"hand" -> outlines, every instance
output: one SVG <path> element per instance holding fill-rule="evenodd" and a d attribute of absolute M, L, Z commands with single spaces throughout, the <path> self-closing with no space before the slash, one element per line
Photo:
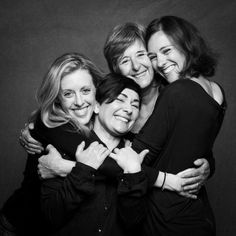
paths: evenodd
<path fill-rule="evenodd" d="M 210 169 L 208 161 L 206 159 L 202 158 L 203 159 L 198 159 L 194 161 L 194 165 L 199 166 L 198 168 L 190 168 L 178 173 L 178 176 L 185 179 L 182 186 L 184 190 L 184 191 L 188 191 L 190 193 L 198 193 L 199 189 L 200 191 L 201 186 L 203 186 L 207 180 L 210 173 Z"/>
<path fill-rule="evenodd" d="M 190 198 L 192 199 L 196 199 L 197 197 L 198 196 L 192 193 L 187 192 L 189 191 L 185 191 L 183 187 L 184 179 L 177 175 L 172 174 L 168 173 L 166 173 L 166 179 L 164 183 L 163 189 L 167 189 L 168 190 L 177 192 L 180 195 L 184 197 Z"/>
<path fill-rule="evenodd" d="M 124 173 L 135 173 L 141 171 L 141 164 L 144 158 L 149 151 L 147 149 L 143 150 L 140 154 L 138 154 L 129 146 L 127 146 L 127 147 L 119 149 L 118 148 L 114 149 L 114 153 L 112 153 L 111 152 L 110 157 L 114 159 L 117 163 L 124 171 Z"/>
<path fill-rule="evenodd" d="M 41 143 L 36 140 L 30 135 L 30 131 L 28 130 L 33 130 L 34 128 L 34 124 L 32 123 L 28 123 L 30 124 L 26 124 L 24 129 L 22 129 L 20 134 L 19 141 L 21 145 L 26 151 L 28 153 L 33 155 L 37 153 L 39 154 L 44 150 Z"/>
<path fill-rule="evenodd" d="M 46 148 L 49 154 L 41 156 L 38 161 L 39 161 L 38 168 L 38 174 L 39 174 L 41 178 L 45 179 L 52 178 L 58 176 L 64 177 L 69 173 L 70 173 L 72 168 L 75 166 L 75 162 L 63 159 L 61 155 L 57 150 L 56 148 L 49 144 Z"/>
<path fill-rule="evenodd" d="M 100 144 L 96 141 L 90 144 L 90 146 L 86 149 L 84 151 L 85 144 L 84 140 L 80 145 L 78 145 L 76 152 L 76 160 L 95 169 L 98 169 L 105 159 L 110 153 L 110 151 L 105 147 L 101 144 Z"/>

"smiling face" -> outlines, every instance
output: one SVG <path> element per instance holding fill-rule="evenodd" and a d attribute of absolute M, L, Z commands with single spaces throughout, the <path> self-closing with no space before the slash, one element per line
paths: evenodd
<path fill-rule="evenodd" d="M 138 117 L 139 111 L 139 104 L 140 106 L 139 95 L 135 91 L 127 88 L 125 88 L 118 96 L 115 100 L 110 103 L 103 102 L 102 104 L 97 104 L 95 111 L 97 114 L 95 120 L 96 125 L 98 124 L 101 128 L 113 136 L 119 136 L 123 135 L 129 131 L 130 131 Z"/>
<path fill-rule="evenodd" d="M 149 58 L 148 58 L 146 49 L 142 42 L 140 40 L 136 40 L 132 45 L 125 50 L 124 54 L 123 54 L 118 62 L 118 67 L 121 74 L 130 78 L 134 80 L 142 89 L 147 87 L 152 83 L 154 76 L 152 65 Z"/>
<path fill-rule="evenodd" d="M 64 109 L 68 110 L 69 114 L 78 121 L 81 125 L 88 125 L 94 110 L 95 104 L 95 94 L 96 90 L 91 76 L 87 70 L 83 70 L 79 69 L 65 76 L 61 81 L 61 88 L 60 96 L 61 104 Z"/>
<path fill-rule="evenodd" d="M 169 83 L 171 83 L 175 81 L 180 78 L 179 74 L 183 69 L 185 65 L 186 58 L 184 54 L 170 41 L 166 34 L 162 31 L 158 31 L 151 36 L 148 42 L 148 45 L 149 57 L 152 63 L 154 70 L 161 74 Z"/>

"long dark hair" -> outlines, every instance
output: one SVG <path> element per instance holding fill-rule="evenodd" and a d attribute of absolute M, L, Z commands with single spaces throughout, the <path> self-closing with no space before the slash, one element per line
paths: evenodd
<path fill-rule="evenodd" d="M 217 56 L 211 49 L 207 44 L 200 34 L 196 27 L 187 21 L 181 18 L 174 16 L 163 16 L 163 17 L 155 19 L 149 24 L 146 30 L 146 34 L 145 39 L 147 44 L 153 34 L 159 31 L 163 31 L 172 42 L 186 57 L 186 63 L 185 68 L 181 71 L 180 75 L 182 78 L 186 76 L 195 77 L 197 78 L 201 75 L 205 77 L 210 77 L 215 74 L 215 70 L 217 63 Z"/>

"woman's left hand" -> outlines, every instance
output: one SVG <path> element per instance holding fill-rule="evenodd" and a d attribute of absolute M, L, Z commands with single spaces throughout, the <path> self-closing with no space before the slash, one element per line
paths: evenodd
<path fill-rule="evenodd" d="M 141 164 L 145 156 L 148 152 L 148 150 L 144 150 L 140 153 L 139 154 L 134 151 L 130 146 L 127 146 L 127 147 L 119 149 L 118 148 L 114 149 L 114 152 L 110 154 L 110 157 L 114 159 L 117 163 L 124 171 L 124 173 L 135 173 L 141 171 Z"/>
<path fill-rule="evenodd" d="M 177 175 L 185 180 L 182 182 L 182 186 L 184 191 L 190 193 L 198 193 L 198 192 L 203 185 L 204 185 L 207 180 L 209 175 L 210 175 L 210 167 L 208 162 L 206 159 L 202 158 L 203 159 L 197 159 L 194 163 L 194 165 L 198 166 L 198 168 L 190 168 L 178 173 Z"/>

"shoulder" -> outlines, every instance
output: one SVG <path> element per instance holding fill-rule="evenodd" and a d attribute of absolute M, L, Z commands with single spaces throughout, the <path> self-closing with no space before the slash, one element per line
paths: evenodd
<path fill-rule="evenodd" d="M 211 83 L 213 98 L 220 104 L 222 104 L 224 102 L 225 98 L 225 96 L 223 88 L 217 83 L 213 81 L 209 82 Z"/>

